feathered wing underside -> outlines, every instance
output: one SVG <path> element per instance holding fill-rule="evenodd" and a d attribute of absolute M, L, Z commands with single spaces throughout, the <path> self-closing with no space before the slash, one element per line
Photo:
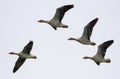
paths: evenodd
<path fill-rule="evenodd" d="M 98 20 L 98 18 L 96 18 L 94 19 L 87 24 L 84 28 L 83 35 L 82 33 L 82 38 L 86 38 L 84 39 L 90 40 L 90 37 L 92 33 L 93 28 L 97 22 Z"/>
<path fill-rule="evenodd" d="M 104 58 L 104 57 L 106 53 L 107 48 L 114 42 L 114 40 L 110 40 L 108 41 L 107 41 L 103 43 L 98 46 L 98 50 L 96 55 L 100 57 Z"/>
<path fill-rule="evenodd" d="M 25 61 L 27 59 L 21 58 L 19 57 L 15 64 L 13 71 L 15 73 L 21 66 Z"/>
<path fill-rule="evenodd" d="M 33 43 L 34 42 L 30 40 L 28 44 L 23 48 L 22 53 L 30 54 L 31 48 L 32 50 Z"/>
<path fill-rule="evenodd" d="M 60 23 L 63 18 L 65 13 L 65 12 L 74 7 L 73 5 L 65 5 L 56 9 L 56 12 L 53 18 L 54 20 L 58 20 Z"/>

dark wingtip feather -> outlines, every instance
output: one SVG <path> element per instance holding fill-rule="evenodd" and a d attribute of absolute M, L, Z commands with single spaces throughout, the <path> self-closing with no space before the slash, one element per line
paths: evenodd
<path fill-rule="evenodd" d="M 95 27 L 95 25 L 99 19 L 97 16 L 96 18 L 91 21 L 88 23 L 89 27 L 91 26 L 92 29 L 94 25 Z"/>
<path fill-rule="evenodd" d="M 98 20 L 100 18 L 96 17 L 95 19 Z"/>
<path fill-rule="evenodd" d="M 111 40 L 104 42 L 105 43 L 111 45 L 114 41 L 115 40 Z"/>
<path fill-rule="evenodd" d="M 108 40 L 112 43 L 115 41 L 113 40 Z"/>
<path fill-rule="evenodd" d="M 18 70 L 15 69 L 13 69 L 13 73 L 14 73 Z"/>
<path fill-rule="evenodd" d="M 70 5 L 63 5 L 66 6 L 74 7 L 74 5 L 72 4 L 68 4 Z"/>
<path fill-rule="evenodd" d="M 109 40 L 105 42 L 104 42 L 99 46 L 103 52 L 105 52 L 106 52 L 107 48 L 112 45 L 112 42 L 113 44 L 114 40 Z M 104 53 L 103 53 L 103 57 L 104 57 Z"/>
<path fill-rule="evenodd" d="M 33 44 L 33 41 L 31 39 L 28 44 Z"/>
<path fill-rule="evenodd" d="M 14 74 L 16 71 L 13 71 Z"/>
<path fill-rule="evenodd" d="M 15 65 L 14 70 L 13 68 L 13 73 L 14 73 L 20 68 Z"/>
<path fill-rule="evenodd" d="M 72 7 L 70 8 L 74 8 L 74 5 L 72 4 L 68 6 Z"/>
<path fill-rule="evenodd" d="M 29 43 L 33 43 L 32 39 L 31 41 L 30 39 Z"/>
<path fill-rule="evenodd" d="M 62 7 L 66 8 L 65 11 L 65 12 L 70 9 L 74 7 L 74 5 L 72 4 L 68 5 L 65 5 Z"/>
<path fill-rule="evenodd" d="M 107 42 L 111 45 L 114 41 L 115 40 L 110 40 L 108 41 Z"/>
<path fill-rule="evenodd" d="M 99 19 L 97 16 L 93 21 L 96 23 Z"/>
<path fill-rule="evenodd" d="M 68 6 L 70 6 L 70 8 L 74 8 L 74 5 L 73 4 Z"/>

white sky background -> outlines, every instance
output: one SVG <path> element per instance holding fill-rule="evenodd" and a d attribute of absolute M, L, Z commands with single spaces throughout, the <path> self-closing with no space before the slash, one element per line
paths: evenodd
<path fill-rule="evenodd" d="M 1 35 L 0 44 L 0 54 L 1 63 L 0 70 L 1 76 L 0 74 L 0 79 L 119 79 L 120 77 L 120 68 L 119 70 L 120 64 L 120 54 L 119 50 L 120 46 L 120 30 L 119 32 L 120 26 L 120 1 L 118 0 L 78 0 L 60 0 L 62 1 L 54 0 L 51 1 L 45 0 L 0 0 L 0 37 Z M 48 20 L 52 18 L 57 8 L 67 4 L 74 4 L 74 8 L 68 11 L 62 21 L 65 24 L 69 25 L 69 28 L 65 29 L 61 28 L 58 28 L 56 32 L 50 25 L 36 22 L 40 19 L 44 19 Z M 30 41 L 28 40 L 33 40 L 34 42 L 33 48 L 31 52 L 31 54 L 36 55 L 38 58 L 35 60 L 30 59 L 26 61 L 16 73 L 12 73 L 13 68 L 16 61 L 18 57 L 16 56 L 9 55 L 8 53 L 12 51 L 17 52 L 18 52 L 22 51 L 23 47 Z M 88 46 L 80 44 L 78 42 L 66 40 L 70 37 L 80 37 L 82 34 L 84 26 L 89 22 L 96 17 L 100 18 L 93 30 L 92 36 L 91 37 L 91 41 L 97 42 L 96 46 Z M 92 56 L 96 54 L 98 45 L 112 38 L 115 42 L 108 48 L 105 58 L 110 58 L 112 62 L 109 64 L 103 63 L 99 66 L 97 66 L 94 62 L 90 60 L 86 60 L 82 59 L 82 57 L 87 56 Z"/>

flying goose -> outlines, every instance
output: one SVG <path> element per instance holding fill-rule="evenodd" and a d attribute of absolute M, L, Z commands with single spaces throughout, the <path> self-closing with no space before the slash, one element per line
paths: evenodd
<path fill-rule="evenodd" d="M 29 42 L 20 53 L 11 52 L 8 54 L 14 55 L 18 55 L 19 57 L 15 64 L 13 71 L 14 74 L 21 66 L 25 61 L 27 57 L 29 60 L 29 58 L 32 59 L 36 59 L 37 57 L 30 54 L 31 48 L 32 50 L 33 42 L 34 41 L 29 41 Z"/>
<path fill-rule="evenodd" d="M 85 59 L 90 59 L 94 61 L 97 65 L 100 65 L 101 62 L 108 63 L 112 62 L 111 61 L 110 59 L 104 59 L 104 57 L 106 53 L 107 48 L 114 42 L 114 40 L 111 40 L 104 42 L 98 46 L 98 50 L 95 56 L 91 57 L 86 56 L 82 58 Z"/>
<path fill-rule="evenodd" d="M 64 16 L 65 12 L 66 12 L 70 9 L 74 7 L 74 5 L 65 5 L 56 9 L 56 12 L 54 16 L 51 20 L 39 20 L 38 22 L 44 23 L 48 23 L 50 25 L 56 30 L 57 30 L 57 27 L 68 28 L 68 25 L 66 25 L 62 23 L 61 22 Z"/>
<path fill-rule="evenodd" d="M 84 27 L 84 31 L 81 37 L 79 38 L 72 38 L 72 37 L 67 40 L 74 40 L 79 42 L 85 45 L 93 45 L 93 46 L 97 44 L 95 42 L 91 42 L 90 39 L 90 37 L 92 33 L 93 28 L 97 22 L 98 20 L 98 18 L 96 18 L 91 21 Z"/>

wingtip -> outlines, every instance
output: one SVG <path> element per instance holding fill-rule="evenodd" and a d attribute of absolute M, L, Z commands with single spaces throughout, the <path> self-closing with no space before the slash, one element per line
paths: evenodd
<path fill-rule="evenodd" d="M 29 43 L 27 44 L 33 44 L 33 40 L 29 40 Z"/>
<path fill-rule="evenodd" d="M 34 41 L 32 40 L 28 41 L 32 43 Z"/>
<path fill-rule="evenodd" d="M 96 21 L 96 23 L 99 19 L 97 16 L 93 21 Z"/>
<path fill-rule="evenodd" d="M 100 18 L 96 17 L 95 19 L 98 20 Z"/>
<path fill-rule="evenodd" d="M 72 7 L 70 8 L 74 8 L 74 5 L 73 4 L 69 5 Z"/>
<path fill-rule="evenodd" d="M 114 42 L 114 40 L 111 40 L 111 42 Z"/>
<path fill-rule="evenodd" d="M 74 4 L 71 4 L 67 5 L 63 5 L 71 8 L 75 7 L 74 6 Z"/>
<path fill-rule="evenodd" d="M 71 7 L 74 8 L 74 4 L 71 4 Z"/>
<path fill-rule="evenodd" d="M 13 70 L 13 73 L 17 72 L 15 71 L 17 70 Z"/>
<path fill-rule="evenodd" d="M 108 40 L 112 43 L 115 41 L 113 40 Z"/>
<path fill-rule="evenodd" d="M 96 24 L 99 19 L 97 16 L 96 18 L 95 18 L 90 22 Z"/>

